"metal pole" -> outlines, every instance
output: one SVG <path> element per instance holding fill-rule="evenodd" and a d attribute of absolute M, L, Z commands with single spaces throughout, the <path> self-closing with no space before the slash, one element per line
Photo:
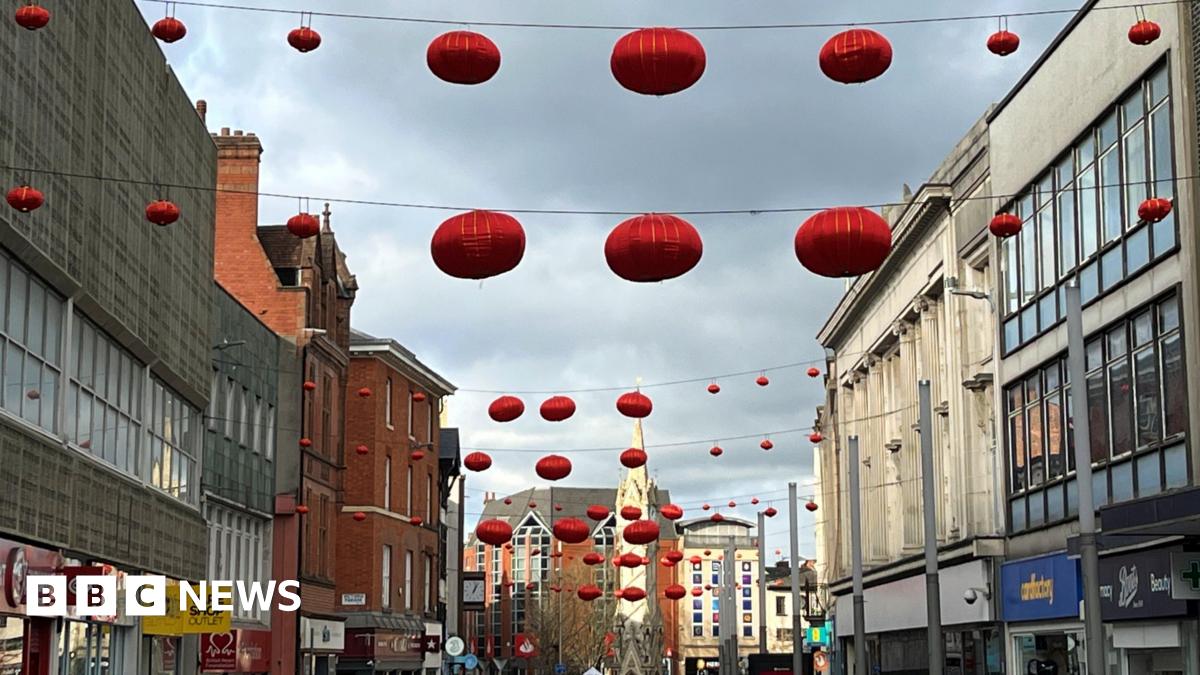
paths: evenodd
<path fill-rule="evenodd" d="M 1090 452 L 1090 433 L 1086 392 L 1086 371 L 1080 288 L 1076 282 L 1071 282 L 1066 289 L 1068 342 L 1068 361 L 1074 432 L 1074 447 L 1079 503 L 1079 544 L 1084 592 L 1085 645 L 1087 657 L 1087 672 L 1102 675 L 1105 671 L 1105 652 L 1103 628 L 1100 612 L 1100 595 L 1095 515 Z"/>
<path fill-rule="evenodd" d="M 940 605 L 936 511 L 935 469 L 934 465 L 931 394 L 929 380 L 920 380 L 918 384 L 919 394 L 919 426 L 922 468 L 923 511 L 924 525 L 924 546 L 926 581 L 928 666 L 930 675 L 941 675 L 945 662 Z"/>
<path fill-rule="evenodd" d="M 789 482 L 788 486 L 789 502 L 789 567 L 792 622 L 792 672 L 797 675 L 805 672 L 803 668 L 803 637 L 801 609 L 799 600 L 800 586 L 799 551 L 798 516 L 798 505 L 797 486 L 795 482 Z"/>
<path fill-rule="evenodd" d="M 758 602 L 759 614 L 759 653 L 764 654 L 768 653 L 767 629 L 766 620 L 767 587 L 766 578 L 766 553 L 765 516 L 763 511 L 758 511 L 757 516 L 757 522 L 759 569 L 759 578 L 758 582 L 759 598 Z"/>
<path fill-rule="evenodd" d="M 726 653 L 728 657 L 728 664 L 726 672 L 730 675 L 738 675 L 739 671 L 738 626 L 737 620 L 739 605 L 735 586 L 737 577 L 736 547 L 734 538 L 730 536 L 727 540 L 722 567 L 722 585 L 724 605 L 721 609 L 722 629 L 722 639 L 726 646 Z"/>
<path fill-rule="evenodd" d="M 848 437 L 849 450 L 848 455 L 849 491 L 853 596 L 854 642 L 855 661 L 854 672 L 857 675 L 867 675 L 867 653 L 865 641 L 865 613 L 863 591 L 862 539 L 861 532 L 860 474 L 858 439 L 856 434 Z"/>

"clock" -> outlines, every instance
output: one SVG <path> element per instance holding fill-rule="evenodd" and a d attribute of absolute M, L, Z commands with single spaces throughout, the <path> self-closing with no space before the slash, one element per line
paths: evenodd
<path fill-rule="evenodd" d="M 461 637 L 455 636 L 450 636 L 445 643 L 445 649 L 448 654 L 453 657 L 461 656 L 465 650 L 465 642 Z"/>
<path fill-rule="evenodd" d="M 477 579 L 465 579 L 463 582 L 463 594 L 462 598 L 464 603 L 483 604 L 485 599 L 485 584 L 483 580 Z"/>

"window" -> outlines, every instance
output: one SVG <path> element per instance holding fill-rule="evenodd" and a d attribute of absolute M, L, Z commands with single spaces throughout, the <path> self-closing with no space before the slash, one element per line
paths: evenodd
<path fill-rule="evenodd" d="M 320 495 L 320 509 L 318 523 L 319 530 L 317 540 L 317 568 L 316 572 L 321 576 L 328 577 L 328 566 L 327 562 L 328 556 L 328 534 L 330 514 L 329 499 L 327 495 Z"/>
<path fill-rule="evenodd" d="M 210 389 L 210 398 L 208 407 L 206 410 L 207 423 L 206 425 L 208 429 L 215 431 L 218 427 L 217 420 L 220 413 L 220 408 L 219 404 L 220 396 L 220 372 L 215 367 L 213 371 Z"/>
<path fill-rule="evenodd" d="M 327 458 L 334 455 L 336 446 L 335 431 L 332 420 L 333 416 L 332 408 L 334 396 L 333 391 L 333 378 L 324 375 L 323 379 L 322 422 L 322 435 L 325 443 L 320 449 Z"/>
<path fill-rule="evenodd" d="M 414 422 L 413 417 L 415 408 L 411 389 L 408 393 L 407 420 L 407 431 L 409 438 L 415 440 L 414 433 Z"/>
<path fill-rule="evenodd" d="M 742 628 L 744 637 L 753 637 L 753 628 L 752 624 L 745 624 Z"/>
<path fill-rule="evenodd" d="M 224 413 L 225 431 L 225 437 L 232 439 L 235 437 L 235 416 L 236 394 L 236 384 L 232 378 L 227 376 L 225 386 L 225 409 Z"/>
<path fill-rule="evenodd" d="M 427 512 L 426 521 L 432 527 L 436 522 L 434 514 L 436 502 L 434 498 L 432 474 L 427 474 L 426 485 Z"/>
<path fill-rule="evenodd" d="M 786 609 L 786 597 L 782 595 L 778 595 L 775 600 L 776 610 L 776 616 L 784 616 L 787 614 Z"/>
<path fill-rule="evenodd" d="M 389 545 L 383 545 L 382 549 L 381 570 L 381 607 L 388 610 L 391 606 L 392 547 Z"/>
<path fill-rule="evenodd" d="M 263 402 L 261 397 L 255 395 L 250 427 L 250 437 L 249 445 L 252 451 L 257 454 L 262 452 L 262 436 L 261 432 L 262 424 L 262 412 Z"/>
<path fill-rule="evenodd" d="M 405 552 L 405 564 L 404 599 L 405 609 L 411 611 L 413 608 L 412 592 L 413 588 L 413 569 L 414 559 L 413 552 L 410 550 Z"/>
<path fill-rule="evenodd" d="M 383 496 L 384 506 L 385 509 L 390 510 L 391 506 L 391 488 L 392 460 L 390 456 L 385 458 Z"/>
<path fill-rule="evenodd" d="M 249 438 L 248 429 L 250 425 L 249 405 L 250 394 L 248 388 L 242 386 L 239 401 L 238 417 L 236 423 L 238 434 L 238 443 L 244 447 L 248 445 Z"/>
<path fill-rule="evenodd" d="M 266 522 L 250 515 L 210 502 L 205 505 L 205 518 L 209 526 L 209 547 L 208 574 L 210 579 L 239 581 L 247 584 L 264 581 L 266 571 L 263 566 L 264 541 L 269 531 Z M 239 603 L 235 603 L 233 611 L 236 618 L 244 620 L 259 621 L 263 614 L 257 606 L 246 609 Z"/>
<path fill-rule="evenodd" d="M 426 443 L 427 442 L 433 443 L 434 433 L 434 426 L 435 410 L 432 400 L 427 405 Z"/>
<path fill-rule="evenodd" d="M 433 572 L 434 566 L 432 556 L 426 554 L 424 557 L 424 574 L 423 609 L 426 614 L 430 614 L 433 609 L 433 600 L 436 592 L 434 587 Z"/>
<path fill-rule="evenodd" d="M 1057 325 L 1065 312 L 1062 301 L 1064 285 L 1078 276 L 1085 304 L 1106 293 L 1176 248 L 1177 240 L 1174 212 L 1157 224 L 1140 223 L 1136 210 L 1142 201 L 1151 196 L 1174 199 L 1173 151 L 1167 66 L 1163 65 L 1133 86 L 1123 99 L 1113 104 L 1098 121 L 1015 201 L 1007 207 L 1024 221 L 1021 234 L 1002 243 L 1003 349 L 1007 355 Z M 1113 364 L 1119 377 L 1134 378 L 1129 362 Z"/>
<path fill-rule="evenodd" d="M 144 401 L 142 395 L 145 370 L 143 366 L 76 310 L 73 316 L 76 336 L 74 356 L 77 369 L 70 380 L 67 396 L 67 437 L 78 447 L 131 475 L 142 477 L 143 469 L 139 462 L 138 450 Z M 160 466 L 159 480 L 150 482 L 162 488 L 164 484 Z M 11 355 L 11 342 L 6 361 Z"/>
<path fill-rule="evenodd" d="M 392 398 L 393 388 L 393 383 L 391 377 L 388 377 L 385 386 L 385 423 L 388 429 L 394 428 L 393 425 Z"/>
<path fill-rule="evenodd" d="M 193 488 L 197 453 L 200 448 L 200 412 L 155 378 L 151 378 L 150 418 L 147 428 L 150 459 L 150 484 L 187 503 L 195 503 L 199 492 Z M 99 404 L 94 410 L 99 412 Z"/>
<path fill-rule="evenodd" d="M 273 460 L 275 445 L 276 417 L 276 412 L 274 406 L 268 404 L 266 408 L 267 409 L 265 426 L 264 455 L 267 460 Z"/>
<path fill-rule="evenodd" d="M 405 511 L 405 515 L 413 515 L 413 490 L 414 486 L 413 479 L 413 469 L 410 464 L 407 468 L 406 508 Z"/>

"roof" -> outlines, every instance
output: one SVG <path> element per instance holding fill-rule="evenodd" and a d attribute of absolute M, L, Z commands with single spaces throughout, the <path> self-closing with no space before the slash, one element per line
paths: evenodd
<path fill-rule="evenodd" d="M 531 511 L 543 522 L 570 517 L 582 519 L 589 522 L 586 512 L 588 506 L 595 504 L 605 505 L 612 511 L 620 510 L 616 504 L 617 488 L 559 487 L 555 488 L 534 488 L 508 495 L 512 504 L 505 504 L 503 497 L 487 501 L 484 505 L 481 519 L 501 518 L 514 526 Z M 677 538 L 673 522 L 659 515 L 657 519 L 663 540 L 672 540 Z M 671 503 L 669 491 L 657 489 L 658 503 L 663 504 Z M 554 503 L 562 506 L 562 511 L 553 510 Z M 537 505 L 532 509 L 528 506 L 531 502 Z"/>
<path fill-rule="evenodd" d="M 752 530 L 756 524 L 744 519 L 733 516 L 726 516 L 722 514 L 723 518 L 721 521 L 713 521 L 710 515 L 684 520 L 679 520 L 676 524 L 679 530 L 704 529 L 699 526 L 712 525 L 739 525 Z"/>
<path fill-rule="evenodd" d="M 302 245 L 303 241 L 288 231 L 285 226 L 260 226 L 257 230 L 257 235 L 264 251 L 274 267 L 301 267 Z"/>
<path fill-rule="evenodd" d="M 399 369 L 423 387 L 441 396 L 453 394 L 458 388 L 442 376 L 416 358 L 415 354 L 393 339 L 376 337 L 352 327 L 350 333 L 350 351 L 352 355 L 387 354 L 394 359 Z"/>
<path fill-rule="evenodd" d="M 460 451 L 459 428 L 441 428 L 439 434 L 439 459 L 444 460 L 452 460 L 458 458 Z"/>

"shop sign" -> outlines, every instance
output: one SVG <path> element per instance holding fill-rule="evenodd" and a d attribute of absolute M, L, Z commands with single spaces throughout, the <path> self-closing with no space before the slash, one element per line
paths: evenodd
<path fill-rule="evenodd" d="M 366 593 L 344 593 L 341 597 L 341 604 L 345 606 L 366 606 Z"/>
<path fill-rule="evenodd" d="M 59 553 L 6 540 L 0 538 L 0 612 L 23 615 L 27 587 L 26 580 L 31 575 L 43 575 L 60 573 L 64 560 Z"/>
<path fill-rule="evenodd" d="M 1102 620 L 1107 621 L 1187 614 L 1187 602 L 1172 598 L 1172 578 L 1171 549 L 1161 549 L 1101 558 L 1099 562 L 1099 573 Z"/>
<path fill-rule="evenodd" d="M 538 650 L 536 645 L 532 638 L 524 634 L 518 634 L 514 636 L 514 649 L 516 658 L 530 659 L 538 656 Z"/>
<path fill-rule="evenodd" d="M 1082 593 L 1078 561 L 1067 557 L 1066 553 L 1060 553 L 1006 563 L 1002 565 L 1001 576 L 1002 613 L 1005 621 L 1027 621 L 1078 616 Z"/>
<path fill-rule="evenodd" d="M 166 587 L 166 614 L 161 616 L 142 616 L 142 633 L 149 635 L 165 635 L 178 636 L 194 634 L 225 633 L 232 631 L 232 611 L 219 611 L 212 609 L 212 602 L 206 603 L 207 609 L 201 610 L 191 604 L 190 599 L 186 611 L 180 609 L 180 591 L 178 583 L 170 582 Z"/>
<path fill-rule="evenodd" d="M 237 637 L 233 631 L 222 633 L 201 635 L 200 652 L 201 670 L 205 672 L 237 672 Z"/>
<path fill-rule="evenodd" d="M 1172 598 L 1179 600 L 1195 600 L 1200 599 L 1200 552 L 1182 552 L 1176 551 L 1171 553 L 1171 590 Z"/>
<path fill-rule="evenodd" d="M 206 672 L 222 672 L 255 673 L 270 671 L 270 633 L 266 631 L 238 630 L 222 633 L 202 635 L 200 641 L 201 671 Z"/>
<path fill-rule="evenodd" d="M 423 654 L 437 653 L 441 651 L 441 636 L 434 634 L 427 634 L 423 636 L 422 646 L 421 650 Z"/>
<path fill-rule="evenodd" d="M 345 635 L 344 622 L 314 619 L 307 617 L 301 617 L 301 649 L 315 651 L 342 651 L 345 647 Z"/>

